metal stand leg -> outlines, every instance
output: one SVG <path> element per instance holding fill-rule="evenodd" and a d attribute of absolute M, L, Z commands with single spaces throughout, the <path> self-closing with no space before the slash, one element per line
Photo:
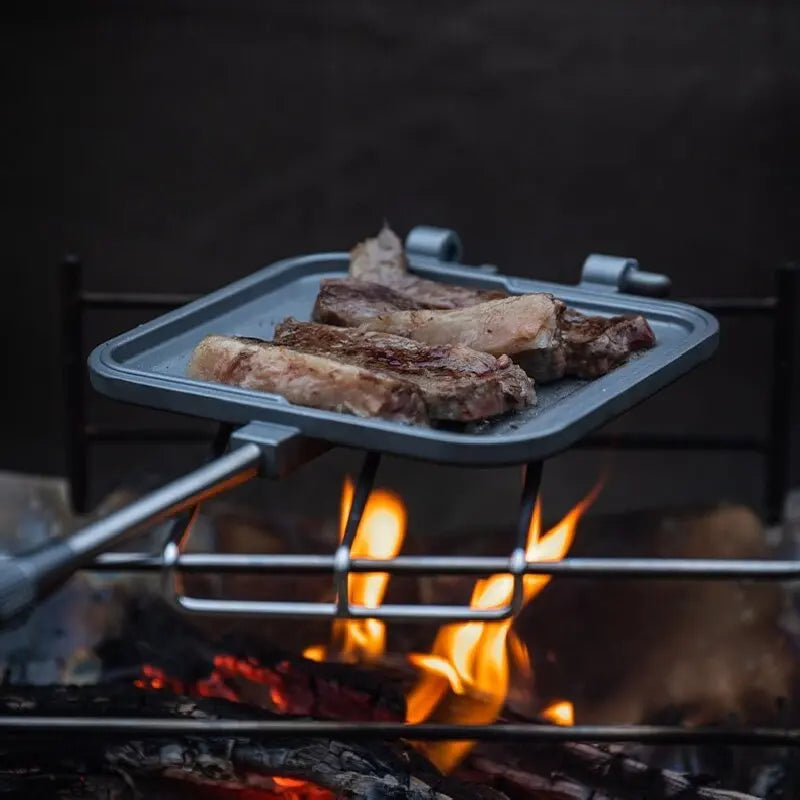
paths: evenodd
<path fill-rule="evenodd" d="M 375 452 L 369 452 L 365 457 L 355 488 L 352 502 L 349 510 L 342 541 L 334 556 L 334 586 L 336 593 L 337 617 L 350 617 L 352 613 L 349 601 L 348 582 L 351 566 L 351 551 L 363 514 L 368 499 L 373 487 L 375 477 L 380 461 L 380 454 Z"/>
<path fill-rule="evenodd" d="M 539 493 L 543 468 L 543 463 L 539 461 L 526 464 L 524 482 L 520 505 L 516 535 L 515 548 L 510 557 L 509 564 L 509 571 L 513 576 L 514 582 L 511 606 L 511 612 L 514 616 L 520 611 L 523 605 L 523 587 L 526 564 L 526 546 L 534 511 Z"/>
<path fill-rule="evenodd" d="M 164 567 L 162 574 L 162 592 L 164 596 L 175 600 L 184 593 L 183 577 L 176 569 L 179 559 L 188 543 L 191 532 L 203 503 L 199 502 L 176 517 L 164 542 L 161 554 L 161 560 Z M 234 430 L 234 426 L 228 423 L 221 423 L 218 427 L 211 444 L 211 459 L 217 459 L 226 451 L 232 434 Z"/>

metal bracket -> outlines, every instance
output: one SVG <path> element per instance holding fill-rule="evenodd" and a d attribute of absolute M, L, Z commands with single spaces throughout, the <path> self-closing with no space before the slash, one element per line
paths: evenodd
<path fill-rule="evenodd" d="M 461 239 L 457 232 L 453 230 L 429 226 L 416 226 L 406 235 L 405 248 L 409 258 L 416 266 L 449 264 L 457 264 L 461 266 L 468 266 L 461 264 L 463 249 Z M 470 269 L 488 274 L 494 274 L 498 272 L 498 266 L 491 264 L 469 265 Z"/>
<path fill-rule="evenodd" d="M 666 297 L 671 289 L 671 279 L 665 275 L 639 270 L 639 263 L 637 259 L 596 254 L 591 254 L 586 259 L 582 268 L 579 286 L 607 292 L 618 292 L 655 297 Z"/>
<path fill-rule="evenodd" d="M 524 604 L 524 577 L 529 567 L 526 558 L 526 544 L 541 480 L 542 462 L 528 464 L 526 471 L 515 547 L 508 557 L 496 559 L 496 570 L 480 570 L 481 574 L 497 572 L 511 574 L 513 581 L 512 597 L 500 607 L 474 608 L 464 605 L 410 604 L 386 603 L 376 608 L 351 603 L 348 594 L 349 575 L 366 572 L 388 564 L 395 566 L 404 562 L 414 570 L 438 572 L 437 566 L 448 562 L 447 557 L 401 557 L 388 560 L 353 558 L 352 548 L 374 481 L 380 460 L 379 453 L 371 452 L 366 454 L 355 488 L 342 539 L 332 556 L 308 555 L 255 555 L 211 554 L 211 559 L 227 561 L 231 568 L 272 572 L 290 570 L 332 573 L 335 595 L 335 602 L 232 600 L 189 596 L 184 593 L 181 570 L 184 560 L 193 557 L 185 552 L 192 521 L 188 516 L 178 524 L 166 543 L 160 558 L 147 567 L 160 565 L 169 573 L 164 585 L 166 594 L 183 610 L 194 613 L 269 617 L 377 619 L 413 622 L 476 621 L 492 622 L 511 618 L 519 612 Z M 138 556 L 133 556 L 141 568 L 146 567 Z"/>
<path fill-rule="evenodd" d="M 671 289 L 671 281 L 668 276 L 641 270 L 637 259 L 596 254 L 590 254 L 583 264 L 579 286 L 607 292 L 620 292 L 655 297 L 666 297 Z M 456 231 L 432 226 L 416 226 L 408 234 L 405 241 L 405 249 L 410 259 L 419 263 L 430 262 L 459 264 L 463 255 L 463 248 L 461 239 Z M 484 264 L 473 268 L 479 271 L 491 274 L 497 272 L 496 265 Z"/>
<path fill-rule="evenodd" d="M 408 254 L 431 258 L 441 262 L 452 263 L 459 263 L 463 254 L 462 242 L 458 234 L 453 230 L 429 226 L 416 226 L 408 234 L 405 241 L 405 249 Z"/>
<path fill-rule="evenodd" d="M 251 443 L 258 445 L 261 451 L 261 459 L 259 463 L 259 473 L 262 477 L 282 478 L 306 463 L 330 449 L 331 444 L 302 436 L 298 429 L 288 426 L 258 421 L 249 423 L 233 432 L 230 438 L 230 445 L 232 450 Z"/>

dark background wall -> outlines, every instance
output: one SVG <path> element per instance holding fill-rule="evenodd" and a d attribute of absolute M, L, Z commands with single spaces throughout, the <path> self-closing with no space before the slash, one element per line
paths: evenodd
<path fill-rule="evenodd" d="M 775 264 L 797 254 L 800 4 L 780 2 L 629 0 L 314 3 L 286 0 L 279 2 L 211 2 L 78 3 L 8 13 L 2 29 L 6 114 L 2 152 L 6 231 L 12 245 L 4 260 L 2 308 L 7 375 L 0 466 L 47 472 L 61 471 L 63 416 L 58 367 L 55 264 L 66 248 L 82 253 L 91 289 L 209 291 L 278 257 L 321 249 L 344 249 L 375 230 L 385 216 L 401 233 L 419 222 L 457 228 L 465 241 L 468 262 L 496 262 L 506 272 L 574 283 L 587 252 L 633 255 L 648 269 L 671 274 L 677 295 L 768 294 Z M 726 322 L 717 358 L 617 423 L 617 429 L 749 433 L 765 429 L 769 329 L 763 321 Z M 755 455 L 619 455 L 605 502 L 612 507 L 734 498 L 756 504 L 760 490 L 760 460 Z M 440 507 L 435 524 L 461 521 L 436 479 L 479 485 L 490 499 L 510 482 L 505 470 L 470 477 L 462 472 L 417 471 L 396 463 L 389 466 L 390 479 L 416 485 L 421 503 Z M 142 468 L 167 473 L 194 461 L 196 449 L 136 447 L 98 451 L 95 463 L 99 490 Z M 547 491 L 568 503 L 584 489 L 601 464 L 601 455 L 576 454 L 557 459 L 548 471 Z M 141 320 L 134 315 L 97 314 L 86 328 L 90 345 Z M 94 414 L 136 425 L 150 416 L 95 401 Z M 336 455 L 310 473 L 321 484 L 341 467 Z"/>

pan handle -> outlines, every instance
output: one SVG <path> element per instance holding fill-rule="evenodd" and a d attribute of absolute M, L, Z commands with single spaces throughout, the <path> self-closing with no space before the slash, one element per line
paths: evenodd
<path fill-rule="evenodd" d="M 262 447 L 251 442 L 241 446 L 109 515 L 86 526 L 65 539 L 50 543 L 34 551 L 0 560 L 0 624 L 8 623 L 27 611 L 57 588 L 77 570 L 89 565 L 98 554 L 112 548 L 142 526 L 179 512 L 218 492 L 239 484 L 255 476 L 263 458 Z"/>

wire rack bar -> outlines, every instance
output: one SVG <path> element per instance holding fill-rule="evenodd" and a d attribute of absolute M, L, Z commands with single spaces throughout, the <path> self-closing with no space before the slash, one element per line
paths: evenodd
<path fill-rule="evenodd" d="M 486 725 L 422 723 L 417 724 L 399 723 L 324 721 L 291 718 L 278 720 L 176 720 L 159 718 L 1 715 L 0 732 L 17 735 L 56 731 L 73 734 L 134 735 L 150 736 L 179 735 L 223 736 L 254 735 L 261 737 L 322 737 L 346 740 L 461 740 L 549 742 L 630 742 L 662 745 L 685 744 L 715 744 L 781 747 L 800 747 L 800 728 L 686 728 L 677 726 L 621 725 L 583 725 L 564 727 L 534 723 L 502 723 Z"/>

